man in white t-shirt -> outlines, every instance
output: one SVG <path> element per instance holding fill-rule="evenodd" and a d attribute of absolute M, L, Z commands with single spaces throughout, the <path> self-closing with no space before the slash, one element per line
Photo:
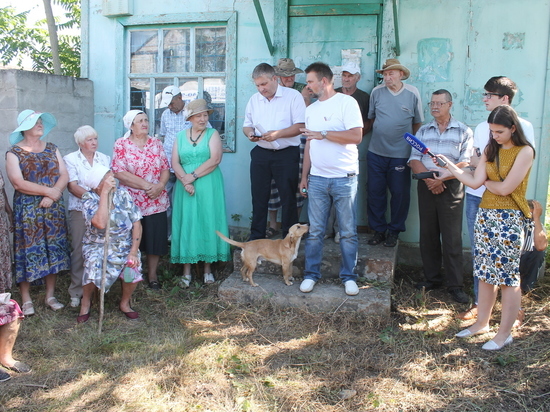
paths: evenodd
<path fill-rule="evenodd" d="M 483 100 L 487 111 L 491 112 L 497 107 L 501 105 L 511 105 L 514 97 L 518 90 L 516 84 L 509 78 L 502 76 L 496 76 L 489 79 L 484 87 Z M 466 204 L 465 209 L 468 229 L 472 251 L 472 256 L 474 249 L 474 226 L 478 209 L 485 187 L 485 185 L 477 189 L 466 187 Z M 470 167 L 473 168 L 478 164 L 479 159 L 490 139 L 490 131 L 488 121 L 484 121 L 476 127 L 474 133 L 473 152 L 470 161 Z M 478 280 L 474 275 L 474 290 L 475 300 L 474 305 L 464 312 L 457 314 L 457 319 L 468 320 L 477 318 L 478 289 Z M 528 141 L 535 147 L 534 130 L 532 124 L 525 119 L 519 118 L 524 133 Z"/>
<path fill-rule="evenodd" d="M 309 234 L 305 246 L 305 262 L 304 279 L 299 289 L 304 293 L 311 292 L 315 284 L 321 277 L 320 269 L 322 259 L 325 230 L 332 203 L 334 204 L 339 227 L 341 256 L 340 277 L 345 287 L 346 295 L 357 295 L 359 291 L 356 281 L 357 275 L 354 271 L 357 259 L 358 245 L 356 223 L 356 209 L 357 177 L 359 170 L 357 145 L 362 141 L 363 118 L 355 98 L 335 91 L 333 85 L 333 74 L 329 66 L 317 61 L 306 68 L 307 87 L 318 100 L 306 108 L 305 127 L 301 131 L 307 139 L 304 155 L 302 179 L 300 185 L 303 194 L 309 198 L 308 209 L 310 224 Z"/>

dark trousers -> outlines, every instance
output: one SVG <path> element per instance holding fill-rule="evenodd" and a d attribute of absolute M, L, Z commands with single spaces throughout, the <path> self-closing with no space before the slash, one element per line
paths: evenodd
<path fill-rule="evenodd" d="M 408 158 L 393 158 L 380 156 L 369 151 L 367 154 L 367 210 L 369 227 L 378 232 L 384 232 L 388 231 L 395 234 L 405 231 L 405 224 L 408 214 L 410 202 L 410 196 L 411 180 L 410 169 L 407 164 Z M 391 220 L 388 224 L 386 220 L 387 198 L 387 190 L 389 189 L 391 196 L 390 204 L 391 212 Z"/>
<path fill-rule="evenodd" d="M 464 187 L 457 179 L 445 181 L 446 188 L 441 194 L 435 195 L 429 190 L 423 180 L 418 182 L 417 188 L 420 222 L 420 249 L 423 266 L 424 274 L 427 281 L 437 283 L 444 283 L 440 270 L 443 262 L 445 270 L 445 282 L 448 289 L 459 288 L 463 286 L 462 224 L 464 193 Z"/>
<path fill-rule="evenodd" d="M 281 199 L 282 217 L 281 223 L 283 236 L 287 234 L 290 227 L 298 222 L 296 196 L 298 184 L 300 152 L 298 146 L 293 146 L 277 151 L 265 149 L 257 146 L 251 152 L 251 160 L 250 167 L 252 202 L 253 207 L 250 240 L 261 239 L 265 238 L 268 213 L 268 204 L 271 191 L 271 179 L 274 179 Z"/>

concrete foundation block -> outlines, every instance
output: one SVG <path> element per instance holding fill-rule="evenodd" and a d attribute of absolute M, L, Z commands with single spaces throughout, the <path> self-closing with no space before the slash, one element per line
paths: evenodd
<path fill-rule="evenodd" d="M 223 281 L 218 290 L 218 295 L 222 301 L 241 304 L 257 304 L 267 301 L 276 306 L 283 307 L 301 308 L 308 311 L 328 313 L 335 312 L 355 312 L 370 316 L 388 317 L 390 315 L 391 291 L 390 287 L 361 286 L 358 296 L 349 296 L 345 294 L 343 285 L 335 283 L 318 283 L 311 293 L 303 293 L 299 290 L 300 280 L 296 280 L 292 286 L 288 286 L 283 283 L 282 275 L 256 273 L 253 280 L 260 286 L 254 287 L 247 282 L 243 282 L 240 272 L 236 271 Z"/>

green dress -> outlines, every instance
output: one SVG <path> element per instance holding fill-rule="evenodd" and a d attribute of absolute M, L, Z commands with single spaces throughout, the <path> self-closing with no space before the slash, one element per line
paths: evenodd
<path fill-rule="evenodd" d="M 171 263 L 186 263 L 226 261 L 230 260 L 230 254 L 229 245 L 217 236 L 216 230 L 228 236 L 223 177 L 220 168 L 216 167 L 212 172 L 200 178 L 194 182 L 195 192 L 193 196 L 188 194 L 179 180 L 176 181 L 173 201 L 172 224 Z M 194 147 L 186 137 L 186 130 L 180 131 L 177 135 L 179 162 L 184 169 L 189 174 L 210 158 L 209 142 L 215 129 L 207 128 L 201 141 Z"/>

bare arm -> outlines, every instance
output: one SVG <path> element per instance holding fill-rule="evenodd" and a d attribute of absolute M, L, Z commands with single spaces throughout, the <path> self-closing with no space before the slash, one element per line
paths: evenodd
<path fill-rule="evenodd" d="M 486 181 L 485 184 L 486 188 L 496 195 L 505 196 L 513 192 L 523 180 L 533 164 L 533 149 L 529 146 L 524 146 L 518 154 L 510 171 L 504 181 L 499 182 L 495 181 Z"/>
<path fill-rule="evenodd" d="M 447 162 L 446 168 L 453 176 L 464 184 L 474 189 L 477 189 L 485 183 L 487 179 L 487 175 L 485 166 L 486 164 L 486 155 L 482 153 L 482 156 L 479 162 L 478 166 L 473 174 L 467 168 L 466 170 L 462 169 L 453 163 L 443 155 L 437 155 L 437 157 L 442 159 Z M 434 163 L 435 165 L 436 160 L 435 158 Z"/>
<path fill-rule="evenodd" d="M 68 183 L 68 190 L 71 194 L 80 199 L 85 192 L 86 194 L 86 191 L 82 186 L 78 185 L 78 181 L 72 181 Z"/>
<path fill-rule="evenodd" d="M 121 171 L 114 174 L 115 177 L 124 185 L 135 189 L 144 190 L 150 190 L 153 184 L 129 172 L 125 171 Z"/>
<path fill-rule="evenodd" d="M 533 199 L 533 208 L 532 213 L 535 226 L 534 231 L 534 246 L 537 251 L 542 251 L 546 249 L 548 245 L 548 241 L 547 237 L 546 232 L 542 224 L 541 218 L 542 214 L 542 208 L 541 204 L 537 201 Z"/>
<path fill-rule="evenodd" d="M 137 267 L 139 263 L 138 255 L 138 251 L 141 240 L 142 234 L 142 226 L 139 220 L 133 223 L 132 234 L 132 245 L 129 253 L 127 259 L 127 265 L 133 268 Z"/>
<path fill-rule="evenodd" d="M 100 195 L 100 199 L 98 209 L 92 218 L 91 223 L 93 226 L 101 230 L 105 229 L 107 227 L 110 218 L 109 213 L 109 194 L 111 191 L 116 189 L 116 184 L 115 180 L 113 176 L 110 176 L 104 181 Z"/>
<path fill-rule="evenodd" d="M 327 131 L 326 139 L 336 143 L 343 144 L 360 144 L 362 140 L 362 135 L 363 135 L 361 127 L 357 127 L 343 131 Z M 312 131 L 305 128 L 300 129 L 301 133 L 306 136 L 308 141 L 313 139 L 322 140 L 324 139 L 320 131 Z"/>
<path fill-rule="evenodd" d="M 62 192 L 58 189 L 53 187 L 43 186 L 36 183 L 30 182 L 24 179 L 20 169 L 18 157 L 9 151 L 6 155 L 6 169 L 8 178 L 15 190 L 28 195 L 48 197 L 55 201 L 61 198 Z"/>
<path fill-rule="evenodd" d="M 181 182 L 185 189 L 190 195 L 194 195 L 194 187 L 192 183 L 187 178 L 187 183 L 183 178 L 188 175 L 180 163 L 178 147 L 178 143 L 177 138 L 174 142 L 172 154 L 172 167 L 174 171 L 176 178 Z M 192 180 L 193 179 L 192 175 L 190 175 Z"/>

